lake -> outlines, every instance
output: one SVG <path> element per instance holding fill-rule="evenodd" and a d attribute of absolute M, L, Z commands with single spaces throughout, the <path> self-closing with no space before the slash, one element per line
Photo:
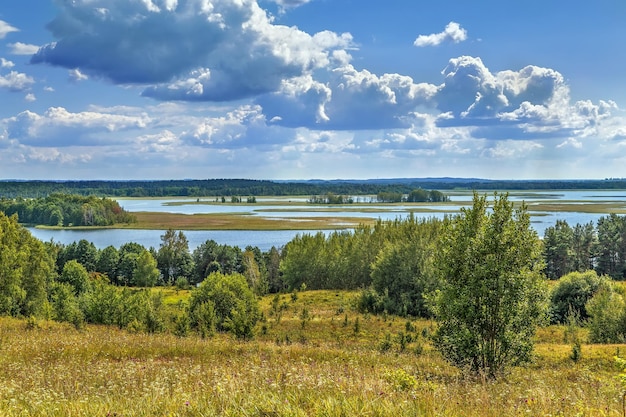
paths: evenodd
<path fill-rule="evenodd" d="M 290 205 L 290 200 L 280 199 L 284 204 L 280 205 L 270 204 L 278 199 L 270 198 L 258 198 L 257 203 L 248 205 L 214 204 L 197 204 L 197 199 L 171 198 L 162 199 L 118 199 L 120 205 L 130 212 L 138 211 L 191 214 L 202 213 L 241 213 L 256 216 L 291 219 L 302 217 L 350 217 L 392 220 L 398 217 L 407 217 L 411 211 L 417 210 L 415 205 L 386 205 L 374 203 L 357 203 L 341 207 L 346 211 L 334 211 L 338 206 L 314 205 L 302 205 L 303 198 L 290 199 L 296 204 Z M 140 230 L 118 229 L 84 230 L 55 230 L 28 228 L 35 238 L 45 241 L 53 240 L 60 243 L 67 244 L 83 239 L 93 242 L 99 249 L 112 245 L 117 248 L 126 242 L 135 242 L 147 247 L 158 248 L 163 230 Z M 211 239 L 219 243 L 244 248 L 249 245 L 267 252 L 272 246 L 281 247 L 299 234 L 318 232 L 285 230 L 275 231 L 226 231 L 191 231 L 183 231 L 188 238 L 190 250 Z M 590 190 L 592 191 L 550 191 L 540 192 L 522 191 L 509 193 L 510 201 L 543 202 L 553 201 L 560 202 L 572 202 L 577 204 L 609 202 L 613 204 L 622 202 L 626 208 L 626 190 L 606 191 Z M 557 212 L 532 211 L 532 204 L 530 210 L 532 226 L 542 237 L 546 228 L 554 225 L 557 220 L 565 220 L 572 226 L 578 223 L 596 222 L 605 213 Z M 456 213 L 460 207 L 468 207 L 471 203 L 472 195 L 468 193 L 451 194 L 451 204 L 441 204 L 422 206 L 433 212 L 414 212 L 415 216 L 443 218 L 446 214 Z M 175 202 L 187 204 L 170 205 Z M 489 198 L 493 193 L 487 192 Z M 327 234 L 333 231 L 323 231 Z M 201 199 L 207 202 L 212 200 Z"/>

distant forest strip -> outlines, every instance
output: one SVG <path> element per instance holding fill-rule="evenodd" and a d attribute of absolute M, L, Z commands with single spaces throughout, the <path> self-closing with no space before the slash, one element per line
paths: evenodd
<path fill-rule="evenodd" d="M 0 197 L 10 198 L 21 197 L 28 198 L 45 197 L 54 193 L 119 197 L 171 197 L 234 196 L 288 196 L 293 195 L 310 196 L 323 195 L 330 193 L 341 195 L 376 195 L 380 193 L 397 193 L 408 194 L 416 189 L 433 190 L 525 190 L 626 189 L 626 179 L 582 180 L 497 180 L 450 178 L 400 179 L 378 180 L 341 180 L 277 181 L 242 179 L 173 180 L 91 181 L 86 180 L 72 181 L 0 181 Z"/>

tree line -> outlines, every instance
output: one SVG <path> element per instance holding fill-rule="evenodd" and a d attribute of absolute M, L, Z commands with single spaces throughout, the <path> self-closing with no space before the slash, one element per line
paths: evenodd
<path fill-rule="evenodd" d="M 338 195 L 376 195 L 382 192 L 398 193 L 403 195 L 417 189 L 432 190 L 563 190 L 598 189 L 610 190 L 626 188 L 626 179 L 582 180 L 496 180 L 452 178 L 410 178 L 406 179 L 371 180 L 295 181 L 277 181 L 242 179 L 164 180 L 108 181 L 20 181 L 10 180 L 0 181 L 0 196 L 8 198 L 22 197 L 27 198 L 44 197 L 53 193 L 108 196 L 113 197 L 150 197 L 183 196 L 199 197 L 208 196 L 222 196 L 226 197 L 244 195 L 252 196 L 273 195 L 279 196 L 294 195 L 307 196 L 331 193 Z"/>
<path fill-rule="evenodd" d="M 558 220 L 554 226 L 549 227 L 545 230 L 543 242 L 544 246 L 544 257 L 546 265 L 545 275 L 551 279 L 557 279 L 572 272 L 581 272 L 591 269 L 595 270 L 599 275 L 606 275 L 616 280 L 624 280 L 626 276 L 626 217 L 612 214 L 600 218 L 595 225 L 591 222 L 584 224 L 579 223 L 572 227 L 565 220 Z"/>
<path fill-rule="evenodd" d="M 59 193 L 55 193 L 44 197 L 28 199 L 20 197 L 16 198 L 0 198 L 0 211 L 9 216 L 16 214 L 20 222 L 30 224 L 56 226 L 108 226 L 119 223 L 131 223 L 136 221 L 135 216 L 127 212 L 114 200 L 105 197 L 71 195 Z"/>

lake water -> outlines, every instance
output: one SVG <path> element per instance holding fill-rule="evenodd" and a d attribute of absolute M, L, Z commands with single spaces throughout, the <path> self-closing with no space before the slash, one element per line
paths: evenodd
<path fill-rule="evenodd" d="M 336 209 L 336 206 L 286 204 L 278 206 L 270 204 L 276 199 L 257 199 L 257 204 L 246 205 L 214 204 L 195 204 L 197 199 L 165 198 L 163 199 L 119 199 L 120 205 L 130 212 L 146 211 L 151 212 L 164 212 L 188 214 L 205 213 L 243 213 L 263 217 L 293 219 L 304 217 L 343 217 L 370 218 L 388 220 L 406 216 L 417 207 L 409 205 L 384 205 L 373 203 L 354 204 L 347 206 L 345 211 L 323 211 Z M 127 242 L 135 242 L 147 247 L 158 247 L 163 230 L 139 230 L 117 229 L 87 230 L 52 230 L 29 228 L 34 237 L 44 241 L 54 240 L 65 245 L 85 238 L 101 249 L 112 244 L 116 248 Z M 267 251 L 273 246 L 280 248 L 298 234 L 309 233 L 313 234 L 318 231 L 184 231 L 189 241 L 190 251 L 211 238 L 219 243 L 244 248 L 249 245 Z M 570 191 L 522 192 L 510 193 L 509 197 L 510 201 L 543 202 L 553 200 L 561 202 L 574 201 L 578 204 L 606 202 L 623 202 L 626 207 L 626 190 L 608 191 L 593 191 Z M 555 224 L 558 219 L 565 220 L 571 225 L 595 222 L 607 214 L 570 212 L 539 212 L 530 210 L 532 226 L 542 237 L 546 228 Z M 460 207 L 470 206 L 472 198 L 471 194 L 451 195 L 451 205 L 431 205 L 426 207 L 434 212 L 415 212 L 415 216 L 443 218 L 446 214 L 456 213 Z M 168 205 L 169 203 L 182 201 L 190 204 Z M 374 212 L 358 212 L 359 207 Z M 292 199 L 294 203 L 305 201 L 305 199 Z"/>

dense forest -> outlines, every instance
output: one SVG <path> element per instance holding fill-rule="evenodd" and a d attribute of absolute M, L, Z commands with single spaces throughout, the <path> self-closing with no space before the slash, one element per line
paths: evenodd
<path fill-rule="evenodd" d="M 120 223 L 131 223 L 135 221 L 135 217 L 123 209 L 115 200 L 90 196 L 85 197 L 77 195 L 70 195 L 58 193 L 54 193 L 44 197 L 28 199 L 22 198 L 0 198 L 0 211 L 9 216 L 16 214 L 21 223 L 54 226 L 108 226 Z"/>
<path fill-rule="evenodd" d="M 0 181 L 0 197 L 14 198 L 20 196 L 25 198 L 44 197 L 52 193 L 59 193 L 123 197 L 204 196 L 223 196 L 302 195 L 307 196 L 332 194 L 341 195 L 376 195 L 380 193 L 391 193 L 408 194 L 415 189 L 462 190 L 562 190 L 585 189 L 626 189 L 626 179 L 582 180 L 500 180 L 441 178 L 425 178 L 421 179 L 353 180 L 340 180 L 278 181 L 239 179 L 175 180 L 87 181 Z"/>

